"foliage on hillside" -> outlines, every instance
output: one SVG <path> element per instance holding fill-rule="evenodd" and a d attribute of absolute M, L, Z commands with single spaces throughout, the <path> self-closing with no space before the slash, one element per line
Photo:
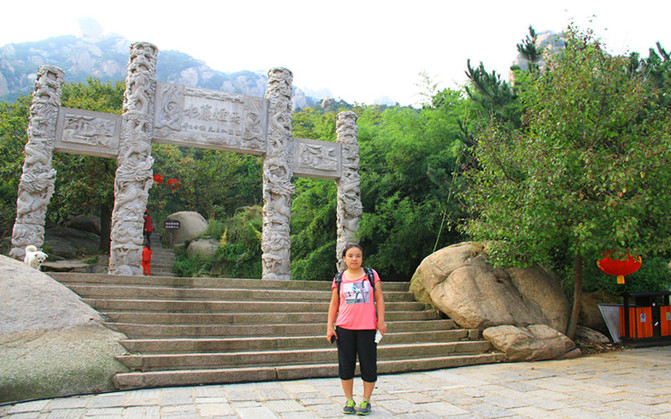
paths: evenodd
<path fill-rule="evenodd" d="M 469 187 L 463 196 L 475 216 L 466 226 L 466 231 L 476 239 L 491 241 L 490 257 L 501 265 L 538 263 L 553 268 L 574 284 L 574 308 L 568 334 L 572 338 L 577 320 L 584 268 L 600 258 L 603 251 L 613 249 L 618 255 L 630 251 L 647 259 L 667 255 L 671 250 L 671 153 L 671 114 L 668 107 L 655 101 L 659 93 L 645 72 L 631 72 L 629 57 L 611 56 L 591 33 L 569 28 L 566 34 L 566 45 L 560 54 L 549 55 L 545 68 L 518 76 L 520 102 L 524 110 L 521 128 L 515 128 L 496 120 L 480 134 L 475 153 L 478 165 L 467 173 Z"/>
<path fill-rule="evenodd" d="M 16 207 L 18 187 L 23 163 L 23 149 L 24 149 L 30 99 L 26 97 L 22 97 L 14 103 L 0 103 L 0 179 L 3 179 L 0 183 L 0 239 L 10 236 L 16 215 Z"/>
<path fill-rule="evenodd" d="M 233 216 L 224 220 L 211 218 L 208 223 L 208 229 L 201 237 L 206 238 L 212 238 L 221 242 L 213 257 L 205 257 L 197 254 L 190 257 L 186 254 L 186 245 L 177 249 L 177 262 L 173 268 L 176 274 L 182 276 L 252 278 L 260 278 L 262 272 L 261 257 L 262 253 L 260 244 L 262 224 L 262 208 L 257 206 L 239 208 Z"/>
<path fill-rule="evenodd" d="M 626 247 L 645 255 L 643 268 L 628 281 L 649 289 L 668 285 L 666 228 L 668 196 L 655 189 L 668 185 L 664 147 L 671 131 L 668 121 L 671 98 L 671 59 L 660 44 L 643 60 L 637 55 L 611 58 L 597 43 L 583 42 L 583 49 L 569 50 L 574 61 L 550 60 L 535 64 L 544 53 L 534 46 L 535 33 L 532 28 L 526 40 L 518 46 L 529 62 L 530 73 L 516 72 L 515 83 L 507 83 L 481 63 L 466 70 L 471 78 L 468 89 L 433 91 L 422 109 L 351 105 L 334 101 L 293 113 L 293 136 L 334 142 L 337 111 L 352 110 L 358 114 L 361 190 L 364 212 L 357 239 L 365 247 L 365 264 L 376 268 L 386 280 L 407 281 L 421 260 L 437 249 L 469 238 L 496 239 L 505 247 L 494 247 L 493 257 L 506 254 L 508 262 L 540 262 L 555 269 L 571 284 L 574 251 L 579 248 L 584 260 L 585 290 L 608 289 L 616 291 L 613 279 L 598 271 L 593 262 L 599 251 L 612 246 Z M 207 234 L 222 243 L 215 257 L 204 261 L 180 257 L 179 272 L 184 275 L 260 276 L 261 158 L 226 152 L 153 144 L 154 172 L 165 179 L 152 187 L 148 206 L 158 227 L 170 212 L 193 209 L 207 218 L 211 227 Z M 292 209 L 292 278 L 318 280 L 333 278 L 336 260 L 336 189 L 334 181 L 302 178 L 293 180 L 296 188 Z M 92 212 L 106 217 L 105 208 L 111 208 L 115 160 L 57 154 L 53 162 L 58 170 L 56 192 L 46 215 L 53 222 L 75 214 Z M 21 97 L 14 103 L 0 103 L 0 236 L 11 236 L 27 121 L 29 97 Z M 63 104 L 71 107 L 120 113 L 124 86 L 95 80 L 65 86 Z M 195 64 L 179 60 L 190 58 L 171 55 L 173 70 Z M 169 179 L 178 179 L 180 189 L 166 187 Z M 472 220 L 466 232 L 456 227 L 464 220 Z"/>

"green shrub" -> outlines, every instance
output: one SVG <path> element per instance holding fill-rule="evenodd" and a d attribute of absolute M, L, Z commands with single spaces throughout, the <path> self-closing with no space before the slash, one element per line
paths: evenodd
<path fill-rule="evenodd" d="M 173 273 L 182 277 L 209 277 L 209 272 L 214 261 L 210 258 L 205 258 L 200 255 L 195 255 L 189 258 L 186 252 L 189 242 L 187 241 L 183 246 L 179 246 L 174 250 L 176 261 L 173 267 Z"/>
<path fill-rule="evenodd" d="M 335 255 L 336 241 L 331 241 L 316 249 L 306 258 L 292 261 L 292 278 L 298 280 L 332 280 L 336 272 Z"/>
<path fill-rule="evenodd" d="M 236 214 L 224 223 L 224 231 L 220 238 L 220 245 L 217 255 L 217 272 L 224 276 L 252 278 L 261 278 L 262 272 L 261 255 L 262 257 L 261 244 L 262 227 L 263 223 L 261 207 L 255 206 L 239 209 Z"/>
<path fill-rule="evenodd" d="M 262 273 L 261 253 L 262 209 L 257 206 L 240 208 L 232 217 L 224 221 L 212 219 L 208 221 L 208 229 L 200 236 L 213 238 L 219 241 L 220 245 L 213 257 L 205 257 L 200 255 L 188 256 L 185 249 L 188 247 L 188 243 L 176 250 L 175 254 L 177 261 L 173 268 L 173 272 L 178 275 L 191 277 L 198 276 L 234 277 L 239 278 L 260 278 Z"/>

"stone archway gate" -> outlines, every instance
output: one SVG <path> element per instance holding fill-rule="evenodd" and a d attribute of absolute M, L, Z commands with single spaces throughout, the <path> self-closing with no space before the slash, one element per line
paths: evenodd
<path fill-rule="evenodd" d="M 294 187 L 291 182 L 292 176 L 334 179 L 337 185 L 337 259 L 346 243 L 356 231 L 362 212 L 359 185 L 359 161 L 356 116 L 352 111 L 337 114 L 337 143 L 291 137 L 292 107 L 292 74 L 288 69 L 276 68 L 269 71 L 265 98 L 260 98 L 157 82 L 156 77 L 157 47 L 149 43 L 140 42 L 131 45 L 122 116 L 61 107 L 60 102 L 64 72 L 55 66 L 39 67 L 31 105 L 24 164 L 18 192 L 17 213 L 13 231 L 11 256 L 21 258 L 27 245 L 43 246 L 46 209 L 53 191 L 56 173 L 51 164 L 54 151 L 116 158 L 118 165 L 114 184 L 115 201 L 112 219 L 109 274 L 141 275 L 143 216 L 153 179 L 151 142 L 263 155 L 263 212 L 262 251 L 263 279 L 290 279 L 290 216 Z"/>

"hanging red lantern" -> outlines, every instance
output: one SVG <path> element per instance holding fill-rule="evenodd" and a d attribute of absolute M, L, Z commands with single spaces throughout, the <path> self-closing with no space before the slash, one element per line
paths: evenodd
<path fill-rule="evenodd" d="M 159 174 L 155 174 L 153 177 L 154 182 L 157 184 L 161 184 L 163 181 L 163 177 Z"/>
<path fill-rule="evenodd" d="M 180 181 L 177 179 L 169 179 L 166 184 L 171 190 L 173 193 L 178 189 L 181 187 Z"/>
<path fill-rule="evenodd" d="M 611 251 L 606 251 L 602 253 L 603 258 L 597 261 L 597 265 L 601 271 L 609 275 L 617 276 L 617 284 L 625 284 L 625 276 L 635 272 L 642 266 L 642 260 L 640 255 L 635 257 L 628 252 L 619 259 L 611 257 Z"/>

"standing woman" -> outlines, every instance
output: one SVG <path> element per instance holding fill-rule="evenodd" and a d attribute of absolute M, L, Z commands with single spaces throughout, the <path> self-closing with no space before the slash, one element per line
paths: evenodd
<path fill-rule="evenodd" d="M 362 265 L 363 251 L 359 244 L 348 244 L 341 254 L 348 269 L 342 273 L 342 280 L 339 288 L 335 279 L 332 285 L 333 291 L 329 307 L 326 338 L 330 341 L 335 338 L 337 343 L 340 379 L 347 401 L 342 413 L 349 414 L 368 415 L 371 411 L 370 398 L 373 392 L 377 378 L 377 345 L 375 341 L 376 329 L 384 335 L 387 330 L 385 319 L 385 307 L 380 278 L 376 271 L 372 270 L 375 285 L 374 290 Z M 353 397 L 353 381 L 357 354 L 364 388 L 364 398 L 357 409 Z"/>
<path fill-rule="evenodd" d="M 151 239 L 151 235 L 154 229 L 154 225 L 147 208 L 145 209 L 144 218 L 144 226 L 143 231 L 144 241 L 143 246 L 144 246 L 150 249 L 151 245 L 150 241 Z"/>

